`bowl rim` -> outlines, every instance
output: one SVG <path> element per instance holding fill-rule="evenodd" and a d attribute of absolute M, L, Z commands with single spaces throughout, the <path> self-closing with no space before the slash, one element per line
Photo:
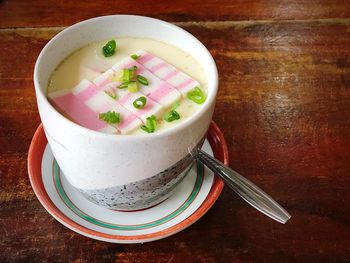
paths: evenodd
<path fill-rule="evenodd" d="M 177 133 L 201 118 L 207 111 L 215 101 L 218 88 L 218 71 L 214 59 L 206 47 L 193 35 L 180 27 L 168 22 L 158 19 L 146 16 L 130 15 L 110 15 L 106 16 L 101 16 L 81 21 L 66 28 L 54 36 L 44 47 L 37 58 L 34 69 L 34 84 L 36 92 L 36 96 L 40 97 L 41 101 L 44 103 L 43 107 L 48 108 L 52 113 L 56 114 L 56 117 L 62 119 L 66 124 L 71 126 L 81 133 L 96 138 L 100 138 L 114 140 L 140 140 L 151 139 L 155 136 L 168 136 Z M 63 116 L 60 112 L 56 110 L 48 100 L 39 82 L 38 76 L 41 69 L 41 62 L 48 51 L 48 50 L 53 43 L 75 28 L 83 25 L 95 22 L 102 19 L 112 19 L 132 19 L 136 20 L 140 19 L 161 24 L 162 26 L 169 27 L 170 29 L 179 31 L 188 37 L 204 50 L 203 51 L 209 60 L 208 66 L 212 72 L 212 85 L 208 86 L 208 90 L 211 90 L 207 95 L 206 101 L 202 104 L 202 108 L 192 116 L 186 120 L 176 125 L 170 129 L 169 128 L 162 130 L 159 132 L 140 134 L 126 135 L 118 134 L 118 135 L 99 132 L 82 126 L 74 122 Z"/>

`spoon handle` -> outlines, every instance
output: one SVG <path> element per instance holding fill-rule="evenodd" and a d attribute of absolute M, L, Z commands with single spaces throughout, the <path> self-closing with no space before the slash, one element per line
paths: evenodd
<path fill-rule="evenodd" d="M 261 212 L 273 219 L 283 224 L 287 222 L 291 217 L 289 213 L 268 195 L 258 187 L 254 184 L 233 170 L 229 168 L 220 162 L 203 151 L 197 148 L 197 158 L 211 170 L 225 181 L 228 186 L 248 203 Z"/>

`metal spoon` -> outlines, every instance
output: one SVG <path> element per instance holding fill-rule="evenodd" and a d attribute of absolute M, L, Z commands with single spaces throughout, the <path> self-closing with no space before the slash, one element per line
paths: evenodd
<path fill-rule="evenodd" d="M 197 148 L 194 153 L 196 158 L 205 165 L 216 174 L 222 178 L 228 186 L 248 203 L 258 210 L 264 214 L 277 221 L 284 224 L 291 218 L 290 214 L 267 194 L 254 184 L 248 180 L 213 157 L 209 155 L 205 152 Z"/>

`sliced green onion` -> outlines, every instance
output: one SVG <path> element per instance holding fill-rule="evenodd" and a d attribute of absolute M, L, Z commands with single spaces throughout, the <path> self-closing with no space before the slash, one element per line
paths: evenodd
<path fill-rule="evenodd" d="M 123 82 L 129 82 L 133 79 L 134 75 L 133 72 L 134 74 L 133 70 L 127 69 L 123 69 Z"/>
<path fill-rule="evenodd" d="M 123 69 L 123 74 L 122 79 L 123 77 L 123 82 L 133 81 L 135 76 L 135 71 L 137 70 L 137 66 L 133 66 L 133 67 L 127 69 Z"/>
<path fill-rule="evenodd" d="M 99 115 L 99 119 L 100 119 L 108 123 L 109 124 L 115 124 L 120 123 L 121 120 L 120 113 L 117 113 L 113 111 L 107 111 L 109 112 L 101 113 Z"/>
<path fill-rule="evenodd" d="M 206 97 L 202 90 L 197 86 L 193 89 L 193 90 L 187 93 L 187 98 L 193 101 L 198 104 L 201 104 L 205 102 L 206 98 Z"/>
<path fill-rule="evenodd" d="M 135 81 L 131 81 L 131 83 L 130 81 L 128 85 L 127 88 L 128 86 L 128 91 L 133 93 L 138 91 L 139 89 L 139 88 L 136 82 Z"/>
<path fill-rule="evenodd" d="M 136 60 L 141 57 L 139 56 L 141 55 L 134 54 L 133 53 L 130 57 L 135 60 Z"/>
<path fill-rule="evenodd" d="M 105 90 L 104 92 L 113 99 L 116 100 L 117 96 L 115 90 L 111 89 L 107 89 L 109 90 Z"/>
<path fill-rule="evenodd" d="M 110 40 L 112 41 L 108 41 L 102 49 L 103 54 L 105 57 L 109 57 L 113 55 L 115 53 L 116 47 L 116 41 L 114 40 Z"/>
<path fill-rule="evenodd" d="M 138 109 L 140 109 L 144 108 L 144 107 L 146 104 L 147 100 L 145 96 L 142 96 L 140 97 L 133 102 L 133 106 Z"/>
<path fill-rule="evenodd" d="M 172 122 L 172 121 L 180 119 L 180 117 L 179 113 L 175 110 L 170 110 L 172 111 L 168 112 L 164 115 L 164 120 L 168 122 Z"/>
<path fill-rule="evenodd" d="M 153 115 L 149 117 L 147 117 L 146 122 L 146 124 L 141 126 L 140 128 L 148 133 L 153 133 L 155 131 L 156 127 L 156 117 Z"/>
<path fill-rule="evenodd" d="M 137 81 L 141 84 L 146 86 L 150 84 L 149 83 L 147 79 L 143 76 L 141 75 L 137 75 L 136 78 L 137 76 Z"/>
<path fill-rule="evenodd" d="M 126 82 L 124 82 L 117 87 L 120 89 L 128 88 L 128 85 L 132 82 L 128 81 Z"/>

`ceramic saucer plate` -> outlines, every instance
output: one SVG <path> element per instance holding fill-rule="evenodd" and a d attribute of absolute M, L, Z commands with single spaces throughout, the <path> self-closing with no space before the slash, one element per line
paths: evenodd
<path fill-rule="evenodd" d="M 94 239 L 117 243 L 141 243 L 161 239 L 174 234 L 186 228 L 203 216 L 219 197 L 223 187 L 223 182 L 209 170 L 196 162 L 186 177 L 177 187 L 174 194 L 166 200 L 156 206 L 142 210 L 130 212 L 111 210 L 98 206 L 84 198 L 79 192 L 68 183 L 55 160 L 46 138 L 41 124 L 35 133 L 30 146 L 28 157 L 28 171 L 32 187 L 37 197 L 46 210 L 56 219 L 65 226 L 78 233 Z M 228 163 L 228 152 L 223 136 L 216 123 L 211 123 L 207 138 L 202 149 L 226 164 Z"/>

